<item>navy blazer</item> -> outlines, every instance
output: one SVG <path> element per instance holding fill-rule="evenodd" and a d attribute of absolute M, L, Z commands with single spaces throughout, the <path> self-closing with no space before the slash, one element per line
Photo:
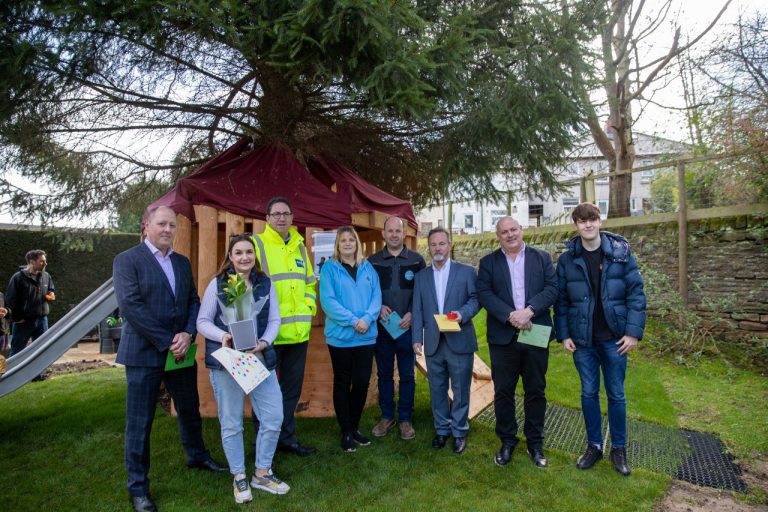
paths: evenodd
<path fill-rule="evenodd" d="M 461 331 L 444 333 L 449 347 L 453 352 L 461 354 L 470 354 L 477 351 L 477 340 L 472 320 L 479 310 L 476 289 L 476 275 L 474 269 L 470 266 L 452 260 L 446 290 L 443 312 L 458 311 L 461 315 Z M 412 343 L 423 343 L 425 355 L 430 356 L 436 352 L 440 335 L 434 315 L 439 313 L 432 264 L 417 273 L 415 277 L 412 311 Z"/>
<path fill-rule="evenodd" d="M 199 298 L 194 284 L 190 262 L 185 256 L 175 253 L 170 256 L 174 272 L 176 291 L 175 296 L 159 263 L 144 242 L 117 255 L 113 264 L 113 279 L 116 296 L 121 315 L 125 320 L 122 331 L 116 362 L 124 365 L 153 367 L 164 366 L 169 348 L 175 335 L 181 332 L 189 332 L 194 343 L 196 332 L 196 320 L 200 306 Z"/>
<path fill-rule="evenodd" d="M 510 312 L 516 309 L 513 299 L 510 273 L 505 254 L 501 248 L 480 259 L 477 285 L 479 302 L 487 310 L 487 341 L 491 344 L 505 345 L 511 343 L 517 331 L 508 321 Z M 525 303 L 522 307 L 532 306 L 535 314 L 531 321 L 535 324 L 553 326 L 550 309 L 557 299 L 558 293 L 558 281 L 551 257 L 547 252 L 525 245 Z M 555 339 L 554 328 L 550 339 Z"/>

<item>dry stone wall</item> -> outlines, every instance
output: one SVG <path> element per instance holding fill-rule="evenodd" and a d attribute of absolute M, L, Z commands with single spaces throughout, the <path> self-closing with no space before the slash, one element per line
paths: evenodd
<path fill-rule="evenodd" d="M 765 216 L 753 215 L 692 221 L 688 222 L 688 249 L 689 305 L 705 318 L 710 320 L 721 319 L 734 329 L 726 331 L 726 336 L 768 338 L 768 221 Z M 603 229 L 623 235 L 628 239 L 639 261 L 644 265 L 668 277 L 671 285 L 677 288 L 678 278 L 678 230 L 676 222 L 672 222 L 627 226 L 613 225 L 612 221 L 604 221 Z M 494 234 L 455 236 L 452 256 L 457 260 L 477 266 L 481 257 L 498 248 L 498 243 Z M 564 241 L 576 234 L 569 225 L 556 228 L 530 228 L 525 231 L 526 243 L 548 251 L 555 261 L 564 250 Z M 422 239 L 418 248 L 428 260 L 426 240 Z M 653 309 L 653 297 L 649 297 L 649 307 Z"/>

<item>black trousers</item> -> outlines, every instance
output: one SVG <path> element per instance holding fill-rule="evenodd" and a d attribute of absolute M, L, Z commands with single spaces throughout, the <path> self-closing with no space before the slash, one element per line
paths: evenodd
<path fill-rule="evenodd" d="M 308 346 L 308 341 L 296 344 L 274 345 L 277 358 L 277 364 L 276 371 L 283 399 L 283 421 L 279 438 L 278 445 L 288 446 L 297 443 L 295 413 L 302 391 Z M 259 431 L 259 422 L 256 416 L 252 411 L 252 416 L 255 432 Z"/>
<path fill-rule="evenodd" d="M 492 377 L 495 389 L 494 404 L 496 419 L 496 433 L 504 444 L 517 444 L 518 425 L 515 413 L 515 391 L 519 378 L 522 377 L 524 390 L 524 409 L 525 415 L 524 432 L 529 448 L 542 448 L 546 405 L 545 391 L 549 349 L 531 346 L 513 341 L 506 345 L 489 344 L 491 360 Z"/>
<path fill-rule="evenodd" d="M 199 399 L 197 387 L 197 365 L 167 372 L 162 367 L 125 366 L 127 386 L 126 400 L 125 463 L 128 475 L 127 487 L 132 496 L 146 495 L 149 491 L 150 447 L 150 435 L 157 405 L 157 397 L 162 381 L 172 397 L 176 410 L 182 444 L 186 452 L 186 460 L 188 464 L 203 461 L 210 457 L 202 439 L 202 423 L 199 411 Z"/>
<path fill-rule="evenodd" d="M 358 430 L 361 417 L 367 397 L 372 368 L 375 345 L 370 345 L 343 348 L 328 346 L 333 370 L 333 401 L 337 420 L 343 433 L 349 433 Z"/>

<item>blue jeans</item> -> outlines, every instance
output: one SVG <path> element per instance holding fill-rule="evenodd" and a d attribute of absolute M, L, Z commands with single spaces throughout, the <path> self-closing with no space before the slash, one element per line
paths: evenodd
<path fill-rule="evenodd" d="M 27 346 L 27 343 L 30 338 L 33 342 L 45 332 L 48 330 L 48 320 L 46 315 L 35 319 L 29 319 L 21 323 L 14 322 L 12 325 L 12 331 L 11 350 L 9 358 L 20 352 Z"/>
<path fill-rule="evenodd" d="M 232 474 L 246 473 L 243 437 L 243 417 L 245 393 L 230 374 L 226 370 L 212 370 L 210 372 L 210 379 L 218 407 L 218 413 L 221 430 L 222 445 Z M 255 464 L 257 469 L 270 469 L 280 433 L 283 417 L 282 396 L 275 372 L 273 370 L 268 377 L 248 394 L 252 408 L 260 423 L 255 444 L 256 449 Z"/>
<path fill-rule="evenodd" d="M 612 448 L 624 448 L 626 441 L 626 400 L 624 390 L 624 384 L 627 365 L 627 355 L 619 355 L 616 340 L 604 342 L 594 342 L 593 347 L 584 347 L 578 346 L 573 355 L 574 363 L 581 380 L 581 398 L 582 408 L 589 443 L 602 446 L 602 420 L 599 397 L 600 383 L 600 370 L 602 369 L 603 376 L 608 402 L 608 418 L 611 442 Z"/>
<path fill-rule="evenodd" d="M 411 422 L 414 408 L 415 380 L 414 368 L 415 364 L 415 357 L 412 344 L 412 337 L 410 329 L 403 333 L 397 340 L 393 340 L 387 331 L 381 327 L 378 335 L 375 350 L 375 356 L 377 368 L 379 403 L 382 419 L 393 420 L 395 416 L 394 381 L 394 365 L 396 359 L 399 376 L 399 395 L 398 422 Z"/>

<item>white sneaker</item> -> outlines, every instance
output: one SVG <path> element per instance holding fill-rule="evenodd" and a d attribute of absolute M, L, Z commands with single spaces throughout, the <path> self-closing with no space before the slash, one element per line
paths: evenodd
<path fill-rule="evenodd" d="M 234 476 L 233 486 L 233 490 L 234 496 L 236 503 L 241 504 L 251 502 L 253 499 L 251 491 L 247 481 L 246 475 L 242 474 L 238 474 Z"/>
<path fill-rule="evenodd" d="M 276 477 L 271 470 L 267 475 L 260 477 L 254 474 L 251 481 L 250 486 L 255 489 L 259 489 L 273 494 L 277 494 L 281 495 L 289 492 L 290 488 L 287 484 Z"/>

